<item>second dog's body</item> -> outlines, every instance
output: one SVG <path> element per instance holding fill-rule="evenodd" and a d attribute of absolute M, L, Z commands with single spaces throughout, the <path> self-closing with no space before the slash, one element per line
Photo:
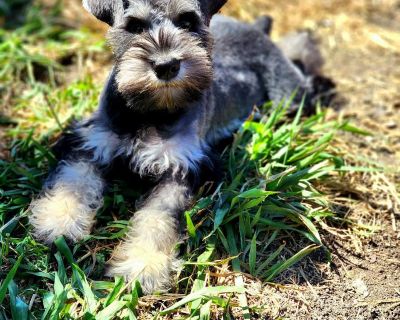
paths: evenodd
<path fill-rule="evenodd" d="M 141 282 L 144 292 L 149 293 L 167 287 L 171 270 L 176 266 L 175 246 L 179 240 L 178 223 L 180 214 L 188 208 L 205 175 L 215 169 L 213 150 L 215 145 L 232 134 L 249 115 L 254 106 L 269 100 L 276 102 L 290 98 L 295 90 L 294 105 L 299 104 L 305 93 L 313 98 L 312 78 L 305 75 L 271 42 L 262 23 L 246 24 L 217 15 L 208 30 L 209 20 L 225 1 L 166 0 L 98 1 L 87 0 L 85 5 L 95 16 L 111 25 L 110 41 L 117 59 L 101 97 L 99 110 L 89 119 L 77 124 L 59 141 L 57 149 L 60 162 L 46 182 L 42 195 L 32 203 L 30 220 L 38 237 L 49 243 L 61 234 L 77 242 L 89 233 L 94 223 L 96 211 L 102 204 L 102 198 L 106 185 L 105 176 L 117 160 L 144 179 L 151 179 L 156 185 L 146 199 L 139 204 L 126 239 L 116 250 L 113 256 L 110 274 L 125 276 L 127 280 L 136 278 Z M 211 50 L 211 34 L 214 39 L 214 46 Z"/>

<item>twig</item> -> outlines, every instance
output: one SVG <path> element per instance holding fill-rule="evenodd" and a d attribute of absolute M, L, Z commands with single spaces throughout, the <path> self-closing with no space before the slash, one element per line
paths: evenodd
<path fill-rule="evenodd" d="M 367 301 L 358 304 L 358 306 L 370 306 L 372 303 L 375 306 L 383 304 L 395 304 L 400 303 L 400 298 L 395 298 L 391 299 L 379 300 Z"/>
<path fill-rule="evenodd" d="M 64 129 L 57 115 L 53 106 L 48 97 L 47 93 L 44 93 L 44 98 L 48 106 L 51 113 L 60 129 L 63 131 L 64 131 Z"/>

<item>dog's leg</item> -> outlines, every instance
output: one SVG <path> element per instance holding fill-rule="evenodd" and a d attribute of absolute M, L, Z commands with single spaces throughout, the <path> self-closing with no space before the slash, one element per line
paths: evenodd
<path fill-rule="evenodd" d="M 178 260 L 176 259 L 175 246 L 180 241 L 179 228 L 179 224 L 180 214 L 187 208 L 191 201 L 192 196 L 192 192 L 187 181 L 183 179 L 170 178 L 164 180 L 152 191 L 150 195 L 139 208 L 132 220 L 126 239 L 116 250 L 112 258 L 111 267 L 107 275 L 119 275 L 124 276 L 127 281 L 137 279 L 141 284 L 144 293 L 149 294 L 158 290 L 163 290 L 168 288 L 171 273 L 178 265 Z"/>
<path fill-rule="evenodd" d="M 102 197 L 105 184 L 99 170 L 92 163 L 82 160 L 78 161 L 61 161 L 54 172 L 50 175 L 39 198 L 33 201 L 30 208 L 31 213 L 30 217 L 30 221 L 34 228 L 34 235 L 49 244 L 53 242 L 56 237 L 63 235 L 71 240 L 76 241 L 89 234 L 94 222 L 96 212 L 102 205 Z"/>

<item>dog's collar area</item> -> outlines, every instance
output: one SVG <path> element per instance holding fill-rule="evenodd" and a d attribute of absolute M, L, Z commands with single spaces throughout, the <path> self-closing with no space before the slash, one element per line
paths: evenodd
<path fill-rule="evenodd" d="M 107 120 L 113 131 L 119 134 L 135 134 L 136 132 L 144 127 L 153 126 L 158 128 L 172 126 L 183 117 L 187 114 L 193 111 L 194 105 L 191 105 L 185 108 L 177 108 L 172 110 L 166 109 L 157 109 L 147 110 L 141 109 L 137 110 L 129 107 L 125 99 L 116 89 L 111 78 L 107 87 L 105 87 L 110 89 L 104 91 L 101 101 L 101 109 L 105 113 Z"/>

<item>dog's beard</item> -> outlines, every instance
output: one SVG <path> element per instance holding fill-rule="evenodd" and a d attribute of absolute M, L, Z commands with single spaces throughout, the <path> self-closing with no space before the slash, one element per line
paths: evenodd
<path fill-rule="evenodd" d="M 173 110 L 184 108 L 195 101 L 199 100 L 202 95 L 203 91 L 210 87 L 212 79 L 212 66 L 211 59 L 206 49 L 201 45 L 200 41 L 191 36 L 179 31 L 174 34 L 165 34 L 162 29 L 157 32 L 157 37 L 145 36 L 138 36 L 137 41 L 133 41 L 132 47 L 125 52 L 117 62 L 117 72 L 116 77 L 118 90 L 127 101 L 128 106 L 142 112 L 158 109 L 164 109 Z M 176 59 L 181 61 L 181 68 L 176 78 L 169 81 L 165 81 L 158 79 L 149 61 L 154 58 L 161 55 Z"/>

